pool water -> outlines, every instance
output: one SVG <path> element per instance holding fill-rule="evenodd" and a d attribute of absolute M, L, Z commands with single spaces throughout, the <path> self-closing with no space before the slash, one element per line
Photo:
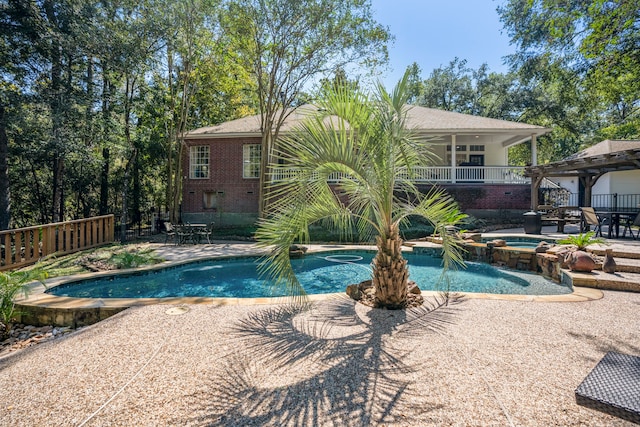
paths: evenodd
<path fill-rule="evenodd" d="M 539 244 L 539 242 L 532 242 L 512 241 L 507 241 L 507 246 L 511 247 L 520 248 L 526 248 L 535 249 Z"/>
<path fill-rule="evenodd" d="M 117 275 L 68 283 L 48 289 L 47 293 L 60 296 L 98 298 L 154 298 L 177 297 L 236 297 L 243 298 L 285 295 L 282 291 L 274 289 L 257 274 L 258 257 L 244 257 L 196 262 L 173 267 L 127 275 Z M 309 294 L 344 292 L 347 285 L 360 282 L 371 278 L 371 261 L 374 255 L 373 251 L 343 251 L 337 252 L 309 254 L 304 258 L 292 260 L 292 265 L 299 280 Z M 505 294 L 545 295 L 554 294 L 567 294 L 572 292 L 570 288 L 555 283 L 535 274 L 516 271 L 498 269 L 487 264 L 469 262 L 466 269 L 451 272 L 451 291 Z M 441 272 L 441 259 L 422 254 L 406 253 L 405 257 L 409 263 L 410 280 L 415 281 L 422 290 L 445 290 L 438 282 Z"/>
<path fill-rule="evenodd" d="M 520 248 L 527 248 L 534 249 L 538 246 L 540 242 L 544 241 L 548 243 L 554 243 L 554 241 L 547 239 L 547 240 L 531 238 L 521 237 L 498 237 L 494 238 L 486 238 L 481 242 L 486 243 L 495 239 L 500 239 L 506 241 L 507 246 L 511 247 Z"/>

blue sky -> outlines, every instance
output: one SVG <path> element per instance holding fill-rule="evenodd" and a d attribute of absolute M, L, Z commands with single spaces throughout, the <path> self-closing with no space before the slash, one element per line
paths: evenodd
<path fill-rule="evenodd" d="M 402 76 L 407 66 L 416 61 L 421 68 L 423 78 L 427 78 L 433 69 L 446 65 L 456 57 L 467 60 L 470 67 L 476 69 L 483 63 L 487 63 L 491 71 L 506 72 L 507 68 L 503 63 L 503 57 L 514 52 L 515 48 L 509 45 L 509 37 L 502 29 L 502 24 L 496 11 L 496 7 L 502 4 L 503 0 L 372 0 L 372 6 L 376 20 L 389 28 L 390 32 L 395 35 L 395 42 L 390 48 L 390 69 L 381 78 L 387 87 L 393 86 Z"/>

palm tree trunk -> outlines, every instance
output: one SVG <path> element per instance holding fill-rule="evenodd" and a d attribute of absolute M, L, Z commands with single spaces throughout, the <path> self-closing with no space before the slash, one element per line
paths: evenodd
<path fill-rule="evenodd" d="M 401 250 L 402 240 L 399 234 L 399 228 L 394 223 L 391 227 L 387 236 L 377 236 L 377 243 L 378 251 L 373 261 L 373 284 L 375 291 L 376 306 L 394 309 L 403 308 L 406 304 L 407 299 L 408 279 L 409 274 L 406 260 L 402 256 Z"/>

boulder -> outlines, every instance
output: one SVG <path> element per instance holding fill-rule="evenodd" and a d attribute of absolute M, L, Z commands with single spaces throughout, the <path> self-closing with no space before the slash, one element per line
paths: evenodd
<path fill-rule="evenodd" d="M 546 253 L 547 250 L 551 249 L 552 245 L 546 242 L 542 241 L 536 246 L 535 251 L 537 253 Z"/>
<path fill-rule="evenodd" d="M 411 294 L 415 294 L 420 295 L 421 293 L 421 291 L 417 285 L 414 281 L 409 281 L 408 284 L 408 293 Z"/>
<path fill-rule="evenodd" d="M 359 288 L 359 284 L 352 284 L 347 286 L 346 290 L 346 294 L 351 298 L 357 301 L 361 299 L 362 298 L 362 294 Z"/>
<path fill-rule="evenodd" d="M 467 232 L 461 234 L 462 239 L 464 239 L 466 241 L 470 240 L 477 243 L 480 242 L 481 242 L 481 233 L 473 233 Z"/>
<path fill-rule="evenodd" d="M 582 272 L 590 272 L 594 269 L 596 265 L 595 261 L 592 256 L 588 253 L 584 251 L 575 251 L 568 256 L 567 261 L 569 267 L 571 271 Z"/>

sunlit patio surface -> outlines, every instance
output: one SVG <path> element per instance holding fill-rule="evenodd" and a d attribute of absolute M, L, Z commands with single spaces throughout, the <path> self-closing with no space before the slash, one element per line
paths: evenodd
<path fill-rule="evenodd" d="M 604 298 L 580 302 L 542 302 L 464 298 L 445 305 L 432 296 L 423 308 L 404 311 L 372 310 L 339 296 L 316 302 L 310 311 L 295 312 L 282 305 L 154 305 L 130 308 L 104 321 L 78 330 L 62 339 L 39 344 L 0 358 L 0 425 L 22 426 L 45 425 L 201 425 L 244 426 L 257 425 L 414 426 L 437 425 L 472 426 L 536 426 L 540 425 L 613 426 L 632 425 L 620 419 L 575 404 L 574 390 L 608 351 L 640 356 L 640 293 L 603 291 Z M 157 245 L 178 258 L 189 259 L 196 251 L 246 254 L 256 249 L 251 245 L 220 243 L 187 247 Z"/>

